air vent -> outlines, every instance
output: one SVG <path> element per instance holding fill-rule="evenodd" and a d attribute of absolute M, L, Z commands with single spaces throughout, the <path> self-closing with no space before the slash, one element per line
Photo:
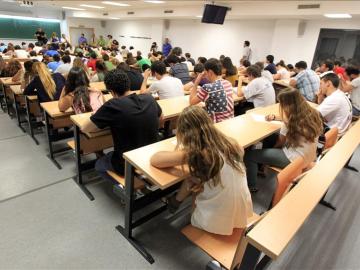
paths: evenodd
<path fill-rule="evenodd" d="M 175 12 L 172 10 L 165 10 L 164 13 L 166 14 L 170 14 Z"/>
<path fill-rule="evenodd" d="M 130 11 L 126 13 L 128 14 L 126 15 L 134 15 L 136 13 L 132 11 Z"/>
<path fill-rule="evenodd" d="M 320 4 L 305 4 L 301 5 L 298 5 L 298 9 L 318 9 L 320 8 Z"/>

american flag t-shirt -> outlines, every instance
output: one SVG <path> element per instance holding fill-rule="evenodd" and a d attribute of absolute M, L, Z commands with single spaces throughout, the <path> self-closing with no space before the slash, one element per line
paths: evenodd
<path fill-rule="evenodd" d="M 234 103 L 233 98 L 232 87 L 231 83 L 226 80 L 216 80 L 215 82 L 203 85 L 202 87 L 198 89 L 197 96 L 200 100 L 205 102 L 207 112 L 214 122 L 220 122 L 227 119 L 234 117 Z"/>

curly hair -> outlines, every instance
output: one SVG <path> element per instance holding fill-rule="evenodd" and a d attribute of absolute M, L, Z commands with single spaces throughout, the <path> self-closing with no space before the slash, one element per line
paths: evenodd
<path fill-rule="evenodd" d="M 286 145 L 289 147 L 301 147 L 301 142 L 302 144 L 304 138 L 308 142 L 314 142 L 322 134 L 323 128 L 323 123 L 319 112 L 315 109 L 310 106 L 310 105 L 300 93 L 297 89 L 292 89 L 288 88 L 283 90 L 279 93 L 278 98 L 280 105 L 279 107 L 281 116 L 284 121 L 288 131 L 286 135 Z"/>
<path fill-rule="evenodd" d="M 202 184 L 203 184 L 209 180 L 214 187 L 221 183 L 220 173 L 225 161 L 234 169 L 242 173 L 244 172 L 242 163 L 243 161 L 243 150 L 238 144 L 231 139 L 227 137 L 216 128 L 204 109 L 197 106 L 191 106 L 186 108 L 185 108 L 179 117 L 177 127 L 177 148 L 181 148 L 186 152 L 185 159 L 185 163 L 188 164 L 191 175 L 200 179 Z"/>
<path fill-rule="evenodd" d="M 127 91 L 130 90 L 130 81 L 126 73 L 123 71 L 119 69 L 115 69 L 111 71 L 107 73 L 106 73 L 104 81 L 106 88 L 112 91 L 121 96 Z"/>

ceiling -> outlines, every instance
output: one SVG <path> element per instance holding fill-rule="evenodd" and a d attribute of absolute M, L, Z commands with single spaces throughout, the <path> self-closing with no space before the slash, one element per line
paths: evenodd
<path fill-rule="evenodd" d="M 83 1 L 56 1 L 28 0 L 34 2 L 34 7 L 28 8 L 20 5 L 18 0 L 0 0 L 0 11 L 31 13 L 36 17 L 49 16 L 51 11 L 56 12 L 65 11 L 67 17 L 79 17 L 99 19 L 122 19 L 122 20 L 158 18 L 159 19 L 194 19 L 202 15 L 203 5 L 214 1 L 194 1 L 190 0 L 182 1 L 177 1 L 167 0 L 160 4 L 149 3 L 143 0 L 136 0 L 118 1 L 108 0 L 108 2 L 127 4 L 129 6 L 117 6 L 105 4 L 101 1 L 95 1 L 91 0 Z M 215 1 L 215 4 L 224 5 L 228 6 L 232 8 L 228 14 L 227 19 L 289 18 L 306 19 L 318 19 L 323 18 L 323 14 L 328 13 L 351 13 L 355 19 L 360 17 L 360 0 L 310 0 L 300 1 L 278 0 L 276 1 L 264 0 L 240 1 L 234 0 L 232 1 Z M 320 8 L 316 9 L 299 9 L 297 6 L 302 4 L 320 4 Z M 104 7 L 101 9 L 82 6 L 83 4 Z M 64 9 L 63 7 L 77 8 L 82 10 L 74 10 Z M 173 13 L 166 13 L 169 9 Z"/>

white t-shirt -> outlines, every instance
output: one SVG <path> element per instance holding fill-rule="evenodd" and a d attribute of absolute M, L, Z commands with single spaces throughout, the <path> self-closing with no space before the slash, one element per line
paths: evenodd
<path fill-rule="evenodd" d="M 286 68 L 282 67 L 277 71 L 278 72 L 276 73 L 281 75 L 280 80 L 286 80 L 290 79 L 290 73 Z"/>
<path fill-rule="evenodd" d="M 43 48 L 39 46 L 35 46 L 34 49 L 36 51 L 37 55 Z"/>
<path fill-rule="evenodd" d="M 28 58 L 28 52 L 27 54 L 26 50 L 21 49 L 19 50 L 15 50 L 15 56 L 16 58 L 20 58 L 25 59 L 23 58 Z"/>
<path fill-rule="evenodd" d="M 64 76 L 66 76 L 69 72 L 72 67 L 73 66 L 69 63 L 64 63 L 66 64 L 61 64 L 55 71 L 54 73 L 59 73 L 63 75 Z"/>
<path fill-rule="evenodd" d="M 149 89 L 152 94 L 156 94 L 155 93 L 159 95 L 159 99 L 166 99 L 180 96 L 184 96 L 183 85 L 180 79 L 173 77 L 168 76 L 164 76 L 161 80 L 155 82 L 151 85 Z"/>
<path fill-rule="evenodd" d="M 251 56 L 251 48 L 247 46 L 243 48 L 243 56 L 244 60 L 249 60 L 250 62 Z"/>
<path fill-rule="evenodd" d="M 335 73 L 331 70 L 330 71 L 326 71 L 320 74 L 319 77 L 321 78 L 326 75 L 331 73 Z"/>
<path fill-rule="evenodd" d="M 270 71 L 266 70 L 264 70 L 261 72 L 261 76 L 267 79 L 272 83 L 274 82 L 274 79 Z"/>
<path fill-rule="evenodd" d="M 346 130 L 351 122 L 352 118 L 352 106 L 349 99 L 346 97 L 345 93 L 338 89 L 329 96 L 325 98 L 323 102 L 317 107 L 317 109 L 325 120 L 327 125 L 331 128 L 336 127 L 339 129 L 339 134 L 342 135 Z"/>
<path fill-rule="evenodd" d="M 307 165 L 308 164 L 309 164 L 316 159 L 316 152 L 318 139 L 317 138 L 314 142 L 310 142 L 306 141 L 304 138 L 300 140 L 301 145 L 297 147 L 289 147 L 285 145 L 282 149 L 284 152 L 287 158 L 292 162 L 298 158 L 299 157 L 303 157 Z M 281 127 L 280 134 L 284 136 L 286 136 L 288 130 L 285 124 L 283 123 Z"/>
<path fill-rule="evenodd" d="M 191 218 L 192 225 L 212 233 L 224 235 L 231 235 L 234 228 L 245 228 L 247 224 L 247 219 L 252 216 L 253 212 L 252 202 L 250 193 L 248 189 L 245 171 L 243 167 L 244 173 L 241 174 L 225 162 L 220 173 L 221 179 L 221 183 L 214 187 L 211 181 L 204 184 L 204 189 L 201 193 L 197 195 L 195 202 L 196 206 Z"/>
<path fill-rule="evenodd" d="M 245 87 L 244 91 L 244 95 L 247 101 L 253 102 L 254 103 L 254 107 L 264 107 L 270 105 L 275 104 L 275 91 L 271 82 L 267 79 L 263 77 L 260 77 L 253 80 Z"/>
<path fill-rule="evenodd" d="M 360 111 L 360 76 L 350 82 L 353 88 L 350 95 L 353 107 Z"/>

